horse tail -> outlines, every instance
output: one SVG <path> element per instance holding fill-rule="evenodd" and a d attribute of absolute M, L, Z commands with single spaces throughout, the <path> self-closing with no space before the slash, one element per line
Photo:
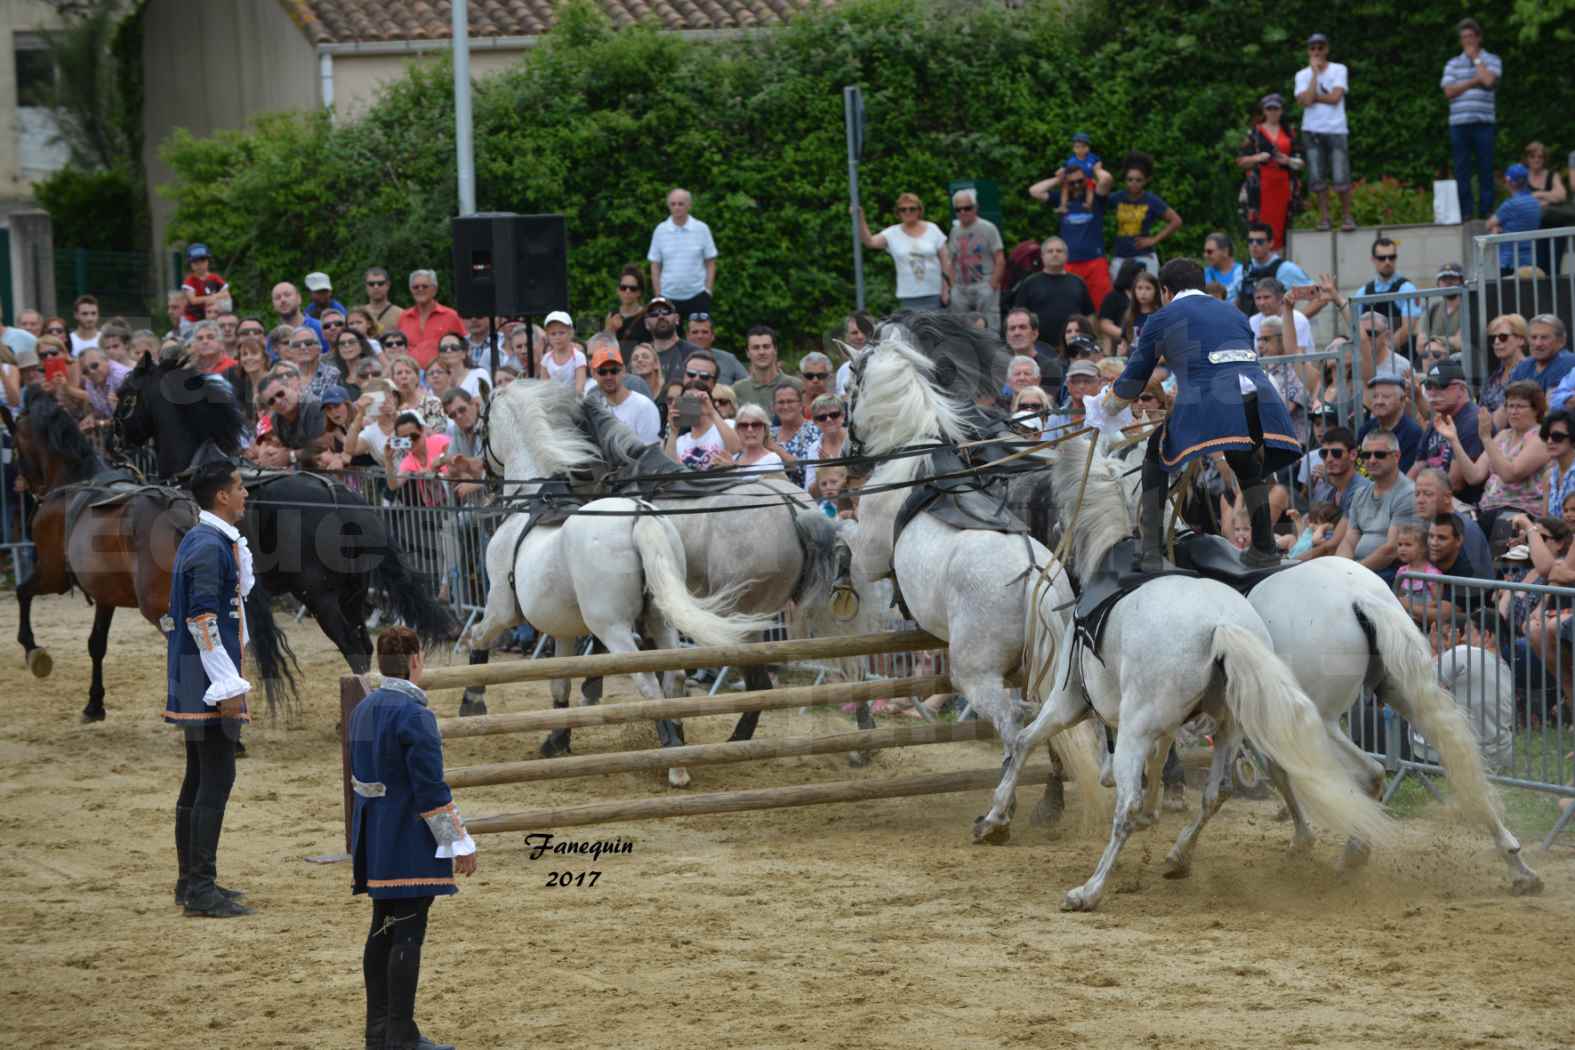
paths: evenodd
<path fill-rule="evenodd" d="M 1061 640 L 1065 625 L 1064 613 L 1057 608 L 1061 598 L 1046 574 L 1029 575 L 1025 605 L 1024 646 L 1021 670 L 1025 698 L 1042 703 L 1050 702 L 1056 686 Z M 1113 814 L 1113 793 L 1100 782 L 1101 769 L 1098 757 L 1103 751 L 1103 742 L 1098 733 L 1093 718 L 1086 718 L 1071 728 L 1050 737 L 1049 744 L 1061 765 L 1063 778 L 1072 780 L 1077 786 L 1079 829 L 1087 833 L 1097 833 L 1108 827 Z"/>
<path fill-rule="evenodd" d="M 678 630 L 702 646 L 739 645 L 751 635 L 766 630 L 775 618 L 729 615 L 739 588 L 731 588 L 706 598 L 697 598 L 688 591 L 686 580 L 686 555 L 676 528 L 666 517 L 644 514 L 634 520 L 632 535 L 644 571 L 646 587 L 656 606 Z"/>
<path fill-rule="evenodd" d="M 421 585 L 407 563 L 405 556 L 395 541 L 390 536 L 381 551 L 373 552 L 372 580 L 401 621 L 416 631 L 424 646 L 431 648 L 448 641 L 456 625 L 448 608 L 438 601 L 430 586 Z"/>
<path fill-rule="evenodd" d="M 1288 668 L 1251 630 L 1227 623 L 1215 629 L 1210 657 L 1222 666 L 1226 677 L 1226 703 L 1250 739 L 1286 772 L 1310 819 L 1328 829 L 1355 837 L 1369 844 L 1380 845 L 1394 838 L 1394 825 L 1377 801 L 1359 790 L 1341 761 L 1315 706 L 1299 687 Z"/>
<path fill-rule="evenodd" d="M 1477 738 L 1456 700 L 1440 685 L 1430 646 L 1402 609 L 1390 602 L 1364 596 L 1353 599 L 1353 610 L 1383 670 L 1378 687 L 1379 696 L 1411 721 L 1438 753 L 1461 806 L 1473 816 L 1495 827 L 1503 820 L 1502 798 L 1488 780 Z"/>
<path fill-rule="evenodd" d="M 828 603 L 838 575 L 838 539 L 835 523 L 817 509 L 804 509 L 793 515 L 794 528 L 804 557 L 803 565 L 793 595 L 793 601 L 800 607 L 815 608 Z"/>
<path fill-rule="evenodd" d="M 248 634 L 259 673 L 263 680 L 269 717 L 276 716 L 281 705 L 292 718 L 301 714 L 297 677 L 301 670 L 286 635 L 278 626 L 273 616 L 272 595 L 257 581 L 245 600 Z"/>

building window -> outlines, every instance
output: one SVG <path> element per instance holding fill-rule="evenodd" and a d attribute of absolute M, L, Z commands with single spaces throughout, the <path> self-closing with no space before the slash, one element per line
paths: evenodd
<path fill-rule="evenodd" d="M 61 137 L 59 125 L 49 105 L 51 92 L 56 79 L 55 65 L 42 37 L 37 34 L 19 33 L 14 37 L 17 101 L 17 156 L 22 177 L 29 180 L 43 178 L 66 166 L 71 154 Z"/>

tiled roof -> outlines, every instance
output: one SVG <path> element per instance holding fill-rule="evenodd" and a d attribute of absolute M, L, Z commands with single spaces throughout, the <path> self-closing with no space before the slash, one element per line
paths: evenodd
<path fill-rule="evenodd" d="M 409 40 L 433 40 L 450 38 L 451 4 L 445 0 L 279 0 L 314 44 Z M 597 0 L 614 25 L 620 28 L 651 19 L 667 30 L 738 29 L 780 25 L 797 12 L 831 0 Z M 539 35 L 548 31 L 555 20 L 555 0 L 469 0 L 470 35 L 474 38 Z"/>

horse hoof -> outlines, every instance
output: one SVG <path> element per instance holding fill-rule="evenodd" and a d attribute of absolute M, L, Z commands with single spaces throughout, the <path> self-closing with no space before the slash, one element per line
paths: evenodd
<path fill-rule="evenodd" d="M 459 717 L 470 717 L 487 715 L 488 711 L 485 699 L 478 696 L 473 699 L 468 693 L 463 697 L 459 710 Z"/>
<path fill-rule="evenodd" d="M 81 712 L 80 721 L 85 724 L 103 721 L 106 717 L 106 711 L 102 708 L 96 709 L 86 708 Z"/>
<path fill-rule="evenodd" d="M 1010 826 L 1006 824 L 988 824 L 988 817 L 982 816 L 975 820 L 973 831 L 974 844 L 1004 845 L 1010 840 Z"/>
<path fill-rule="evenodd" d="M 1543 889 L 1543 882 L 1534 872 L 1518 876 L 1512 881 L 1511 892 L 1513 896 L 1526 896 L 1539 895 Z"/>
<path fill-rule="evenodd" d="M 848 753 L 848 765 L 853 768 L 864 768 L 870 765 L 872 760 L 872 753 L 867 751 L 857 751 Z"/>
<path fill-rule="evenodd" d="M 1301 858 L 1307 856 L 1312 850 L 1314 842 L 1310 837 L 1306 838 L 1294 838 L 1287 850 L 1287 856 L 1294 858 Z"/>
<path fill-rule="evenodd" d="M 51 674 L 53 666 L 53 659 L 44 648 L 35 648 L 26 654 L 25 659 L 27 667 L 36 678 L 46 678 Z"/>
<path fill-rule="evenodd" d="M 1350 874 L 1364 867 L 1370 858 L 1370 850 L 1367 846 L 1348 844 L 1336 866 L 1337 872 L 1341 874 Z"/>
<path fill-rule="evenodd" d="M 1153 826 L 1158 822 L 1157 814 L 1149 812 L 1139 812 L 1134 815 L 1133 820 L 1134 827 L 1138 829 L 1145 829 Z"/>
<path fill-rule="evenodd" d="M 672 768 L 668 770 L 668 782 L 671 787 L 680 788 L 689 786 L 691 782 L 691 778 L 686 769 L 680 768 Z"/>
<path fill-rule="evenodd" d="M 1097 902 L 1085 898 L 1083 891 L 1079 888 L 1066 892 L 1060 907 L 1063 912 L 1087 912 L 1093 910 Z"/>
<path fill-rule="evenodd" d="M 1047 800 L 1041 800 L 1031 815 L 1030 821 L 1033 826 L 1040 827 L 1054 826 L 1059 823 L 1064 814 L 1064 805 L 1051 802 Z"/>
<path fill-rule="evenodd" d="M 1190 861 L 1168 856 L 1162 873 L 1164 878 L 1175 880 L 1186 879 L 1191 875 Z"/>
<path fill-rule="evenodd" d="M 571 754 L 570 745 L 566 742 L 562 742 L 550 735 L 540 746 L 539 751 L 542 758 L 553 758 Z"/>

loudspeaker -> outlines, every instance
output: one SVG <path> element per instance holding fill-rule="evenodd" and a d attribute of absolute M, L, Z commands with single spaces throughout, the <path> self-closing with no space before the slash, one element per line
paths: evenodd
<path fill-rule="evenodd" d="M 494 313 L 505 316 L 540 315 L 568 307 L 567 250 L 566 222 L 562 215 L 520 215 L 509 213 L 481 213 L 452 219 L 455 309 L 464 317 L 478 317 Z"/>

